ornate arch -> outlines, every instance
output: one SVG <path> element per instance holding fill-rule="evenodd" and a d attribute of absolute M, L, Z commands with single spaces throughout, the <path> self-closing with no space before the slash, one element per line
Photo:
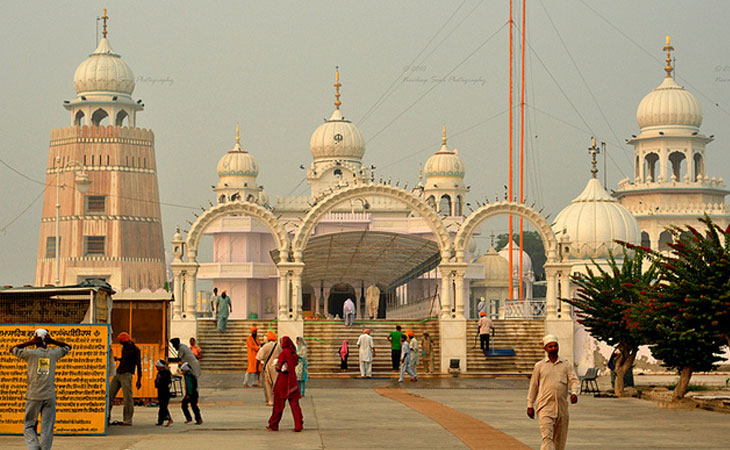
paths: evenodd
<path fill-rule="evenodd" d="M 303 219 L 292 241 L 292 248 L 294 260 L 300 262 L 303 252 L 316 225 L 322 217 L 336 206 L 342 202 L 364 196 L 381 196 L 391 198 L 399 201 L 406 205 L 424 219 L 435 235 L 442 255 L 442 259 L 447 259 L 451 257 L 452 245 L 448 232 L 437 213 L 426 203 L 420 198 L 401 188 L 385 184 L 367 184 L 365 185 L 357 185 L 341 188 L 323 199 L 312 208 Z"/>
<path fill-rule="evenodd" d="M 547 258 L 547 262 L 558 262 L 558 241 L 551 227 L 543 217 L 535 210 L 523 204 L 512 202 L 499 202 L 485 205 L 478 209 L 468 216 L 457 233 L 454 244 L 457 262 L 463 262 L 464 255 L 466 244 L 477 227 L 484 221 L 491 217 L 499 215 L 510 215 L 522 217 L 534 225 L 544 244 Z"/>
<path fill-rule="evenodd" d="M 289 248 L 289 241 L 288 236 L 284 229 L 279 223 L 276 217 L 271 211 L 257 204 L 243 201 L 236 201 L 234 202 L 222 203 L 208 209 L 193 223 L 186 237 L 186 245 L 188 254 L 197 255 L 198 246 L 205 230 L 213 221 L 220 217 L 239 213 L 256 218 L 266 225 L 269 229 L 274 238 L 278 250 L 283 254 L 287 253 Z M 188 260 L 191 259 L 189 255 Z"/>

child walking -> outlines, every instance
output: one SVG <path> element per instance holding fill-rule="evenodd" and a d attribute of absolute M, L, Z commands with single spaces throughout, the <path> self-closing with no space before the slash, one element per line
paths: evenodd
<path fill-rule="evenodd" d="M 203 422 L 198 405 L 199 396 L 197 379 L 191 371 L 191 367 L 187 362 L 182 364 L 180 369 L 184 377 L 186 394 L 182 402 L 181 407 L 186 419 L 185 424 L 192 422 L 192 418 L 188 408 L 189 404 L 195 417 L 195 423 L 198 425 L 203 424 Z"/>
<path fill-rule="evenodd" d="M 171 395 L 170 393 L 171 373 L 164 359 L 158 359 L 155 365 L 157 371 L 157 375 L 155 381 L 155 387 L 157 388 L 158 396 L 158 417 L 156 425 L 162 425 L 166 421 L 165 426 L 167 427 L 173 423 L 168 407 Z"/>

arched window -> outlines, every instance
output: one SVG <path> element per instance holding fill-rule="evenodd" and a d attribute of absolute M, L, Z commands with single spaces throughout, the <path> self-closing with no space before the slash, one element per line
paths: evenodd
<path fill-rule="evenodd" d="M 76 114 L 74 118 L 74 125 L 78 126 L 82 126 L 87 124 L 86 123 L 85 115 L 80 109 Z"/>
<path fill-rule="evenodd" d="M 455 211 L 454 215 L 457 216 L 461 216 L 463 207 L 462 202 L 462 197 L 459 195 L 457 195 L 455 205 L 454 204 Z"/>
<path fill-rule="evenodd" d="M 694 181 L 699 181 L 704 175 L 703 157 L 700 153 L 696 153 L 693 158 L 694 160 Z"/>
<path fill-rule="evenodd" d="M 670 242 L 671 244 L 673 239 L 670 232 L 665 230 L 659 236 L 659 242 L 658 246 L 659 246 L 658 250 L 661 251 L 670 251 L 671 249 L 669 246 Z"/>
<path fill-rule="evenodd" d="M 635 159 L 635 179 L 639 179 L 641 174 L 641 169 L 639 156 L 637 155 Z"/>
<path fill-rule="evenodd" d="M 219 198 L 219 203 L 224 203 L 226 202 L 226 198 L 225 195 L 221 195 Z"/>
<path fill-rule="evenodd" d="M 439 204 L 439 212 L 441 215 L 448 216 L 452 215 L 451 206 L 451 199 L 448 195 L 444 194 L 441 198 Z"/>
<path fill-rule="evenodd" d="M 117 126 L 125 126 L 125 119 L 126 121 L 128 126 L 128 113 L 123 110 L 118 112 L 116 117 L 115 124 Z"/>
<path fill-rule="evenodd" d="M 103 126 L 107 124 L 108 120 L 108 113 L 104 110 L 100 108 L 95 111 L 92 115 L 91 121 L 93 126 Z"/>
<path fill-rule="evenodd" d="M 435 209 L 436 205 L 435 197 L 432 195 L 427 198 L 426 203 L 430 206 Z"/>
<path fill-rule="evenodd" d="M 686 173 L 686 157 L 684 153 L 680 152 L 674 152 L 669 155 L 669 159 L 671 167 L 672 173 L 672 181 L 682 181 Z"/>
<path fill-rule="evenodd" d="M 656 181 L 656 164 L 659 158 L 659 156 L 655 153 L 650 153 L 645 156 L 644 179 L 645 181 L 650 182 Z"/>
<path fill-rule="evenodd" d="M 231 196 L 231 201 L 237 201 L 241 199 L 241 197 L 239 193 L 236 193 Z"/>
<path fill-rule="evenodd" d="M 641 246 L 648 248 L 651 248 L 651 243 L 649 234 L 646 232 L 642 232 L 641 235 Z"/>
<path fill-rule="evenodd" d="M 334 170 L 333 173 L 336 176 L 342 176 L 342 170 L 338 168 Z"/>
<path fill-rule="evenodd" d="M 249 194 L 246 200 L 249 202 L 254 203 L 256 202 L 256 198 L 251 194 Z"/>

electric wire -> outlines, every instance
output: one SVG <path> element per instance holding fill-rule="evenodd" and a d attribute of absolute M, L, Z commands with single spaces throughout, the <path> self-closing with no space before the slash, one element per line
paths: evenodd
<path fill-rule="evenodd" d="M 21 211 L 18 215 L 7 223 L 0 229 L 0 233 L 4 234 L 9 227 L 19 219 L 42 197 L 46 190 L 47 190 L 48 186 L 45 186 L 43 190 Z"/>
<path fill-rule="evenodd" d="M 401 117 L 431 92 L 443 83 L 434 83 L 433 86 L 426 91 L 413 102 L 397 115 L 383 127 L 366 141 L 366 144 L 373 140 L 393 124 Z M 509 24 L 505 23 L 485 40 L 480 44 L 460 62 L 453 67 L 450 71 L 443 76 L 444 79 L 449 76 L 468 60 L 483 47 L 503 29 Z"/>

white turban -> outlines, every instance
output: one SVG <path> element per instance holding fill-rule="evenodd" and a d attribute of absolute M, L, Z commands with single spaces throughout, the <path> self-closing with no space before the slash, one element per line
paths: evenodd
<path fill-rule="evenodd" d="M 558 339 L 555 335 L 549 334 L 543 337 L 543 345 L 545 346 L 550 343 L 553 342 L 558 343 Z"/>
<path fill-rule="evenodd" d="M 42 339 L 48 336 L 48 332 L 46 329 L 40 328 L 35 331 L 34 336 L 42 338 Z"/>

